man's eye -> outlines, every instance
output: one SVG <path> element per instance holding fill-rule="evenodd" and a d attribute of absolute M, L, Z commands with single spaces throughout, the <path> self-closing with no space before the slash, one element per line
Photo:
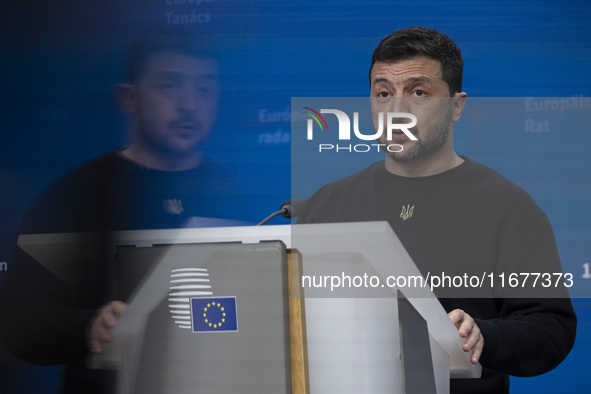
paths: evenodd
<path fill-rule="evenodd" d="M 380 97 L 384 98 L 389 97 L 389 93 L 387 92 L 379 92 L 378 95 L 378 97 Z"/>
<path fill-rule="evenodd" d="M 205 98 L 211 98 L 215 96 L 216 93 L 217 95 L 218 90 L 217 86 L 211 85 L 203 85 L 195 87 L 196 93 Z"/>
<path fill-rule="evenodd" d="M 426 96 L 426 93 L 422 90 L 418 89 L 414 91 L 413 94 L 416 97 L 421 97 Z"/>

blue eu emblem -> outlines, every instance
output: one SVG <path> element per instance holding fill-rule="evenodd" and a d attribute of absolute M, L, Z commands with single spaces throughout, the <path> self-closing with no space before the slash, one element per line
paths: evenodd
<path fill-rule="evenodd" d="M 232 332 L 238 331 L 237 322 L 237 318 L 236 297 L 214 297 L 210 298 L 191 298 L 191 305 L 193 328 L 193 332 L 215 332 L 219 331 Z"/>

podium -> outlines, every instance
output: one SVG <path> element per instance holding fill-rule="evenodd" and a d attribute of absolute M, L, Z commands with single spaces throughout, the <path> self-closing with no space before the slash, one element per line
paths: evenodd
<path fill-rule="evenodd" d="M 119 369 L 121 393 L 282 393 L 449 393 L 449 378 L 478 378 L 482 368 L 469 362 L 469 354 L 462 351 L 462 340 L 439 302 L 427 286 L 396 287 L 386 280 L 392 277 L 418 278 L 421 274 L 387 222 L 351 223 L 129 231 L 115 234 L 113 250 L 117 271 L 117 284 L 128 303 L 128 309 L 118 323 L 114 338 L 101 356 L 91 361 L 95 367 Z M 58 276 L 64 275 L 63 261 L 80 261 L 83 250 L 80 235 L 47 234 L 20 236 L 19 246 Z"/>

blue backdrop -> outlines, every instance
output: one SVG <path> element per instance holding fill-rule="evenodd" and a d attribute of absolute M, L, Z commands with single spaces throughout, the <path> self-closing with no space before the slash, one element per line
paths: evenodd
<path fill-rule="evenodd" d="M 247 193 L 257 190 L 265 197 L 249 208 L 252 222 L 261 219 L 290 197 L 290 97 L 368 96 L 367 75 L 372 52 L 381 38 L 400 28 L 421 25 L 441 30 L 456 42 L 464 54 L 464 91 L 475 97 L 521 97 L 524 104 L 526 97 L 591 97 L 591 4 L 586 1 L 533 0 L 529 1 L 365 1 L 115 0 L 65 0 L 61 1 L 29 0 L 4 2 L 0 11 L 1 88 L 0 105 L 0 284 L 9 268 L 9 252 L 16 241 L 19 221 L 29 201 L 53 179 L 91 158 L 127 144 L 126 119 L 119 111 L 114 87 L 125 80 L 125 51 L 131 39 L 142 29 L 155 23 L 198 24 L 220 38 L 223 68 L 222 110 L 211 140 L 206 149 L 210 156 L 231 164 L 242 177 L 251 181 Z M 591 261 L 591 179 L 590 140 L 585 129 L 569 134 L 556 131 L 526 134 L 523 128 L 513 134 L 520 142 L 510 150 L 499 150 L 493 133 L 477 132 L 464 124 L 465 131 L 456 137 L 459 154 L 466 154 L 502 173 L 528 190 L 553 222 L 563 261 L 582 282 L 583 265 Z M 512 380 L 513 392 L 554 393 L 560 391 L 575 393 L 589 393 L 588 381 L 591 320 L 591 304 L 587 298 L 573 299 L 580 321 L 576 346 L 563 365 L 542 377 Z M 0 350 L 0 393 L 54 393 L 58 369 L 27 366 Z"/>

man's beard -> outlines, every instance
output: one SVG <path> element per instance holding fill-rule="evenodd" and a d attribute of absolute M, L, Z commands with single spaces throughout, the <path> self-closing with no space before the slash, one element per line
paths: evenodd
<path fill-rule="evenodd" d="M 408 149 L 406 146 L 402 152 L 392 152 L 385 150 L 386 154 L 396 161 L 401 162 L 406 162 L 422 160 L 432 155 L 440 150 L 445 145 L 448 140 L 450 135 L 452 122 L 451 121 L 452 112 L 451 108 L 447 112 L 445 118 L 436 125 L 431 126 L 431 129 L 424 133 L 429 138 L 423 138 L 414 142 Z"/>
<path fill-rule="evenodd" d="M 156 154 L 161 157 L 165 157 L 169 159 L 180 160 L 190 157 L 201 150 L 202 146 L 207 140 L 208 134 L 198 122 L 194 122 L 197 124 L 194 137 L 188 137 L 184 142 L 182 137 L 175 137 L 174 134 L 168 134 L 158 130 L 154 131 L 151 130 L 152 125 L 146 125 L 145 129 L 149 131 L 143 133 L 144 147 L 154 154 Z"/>

